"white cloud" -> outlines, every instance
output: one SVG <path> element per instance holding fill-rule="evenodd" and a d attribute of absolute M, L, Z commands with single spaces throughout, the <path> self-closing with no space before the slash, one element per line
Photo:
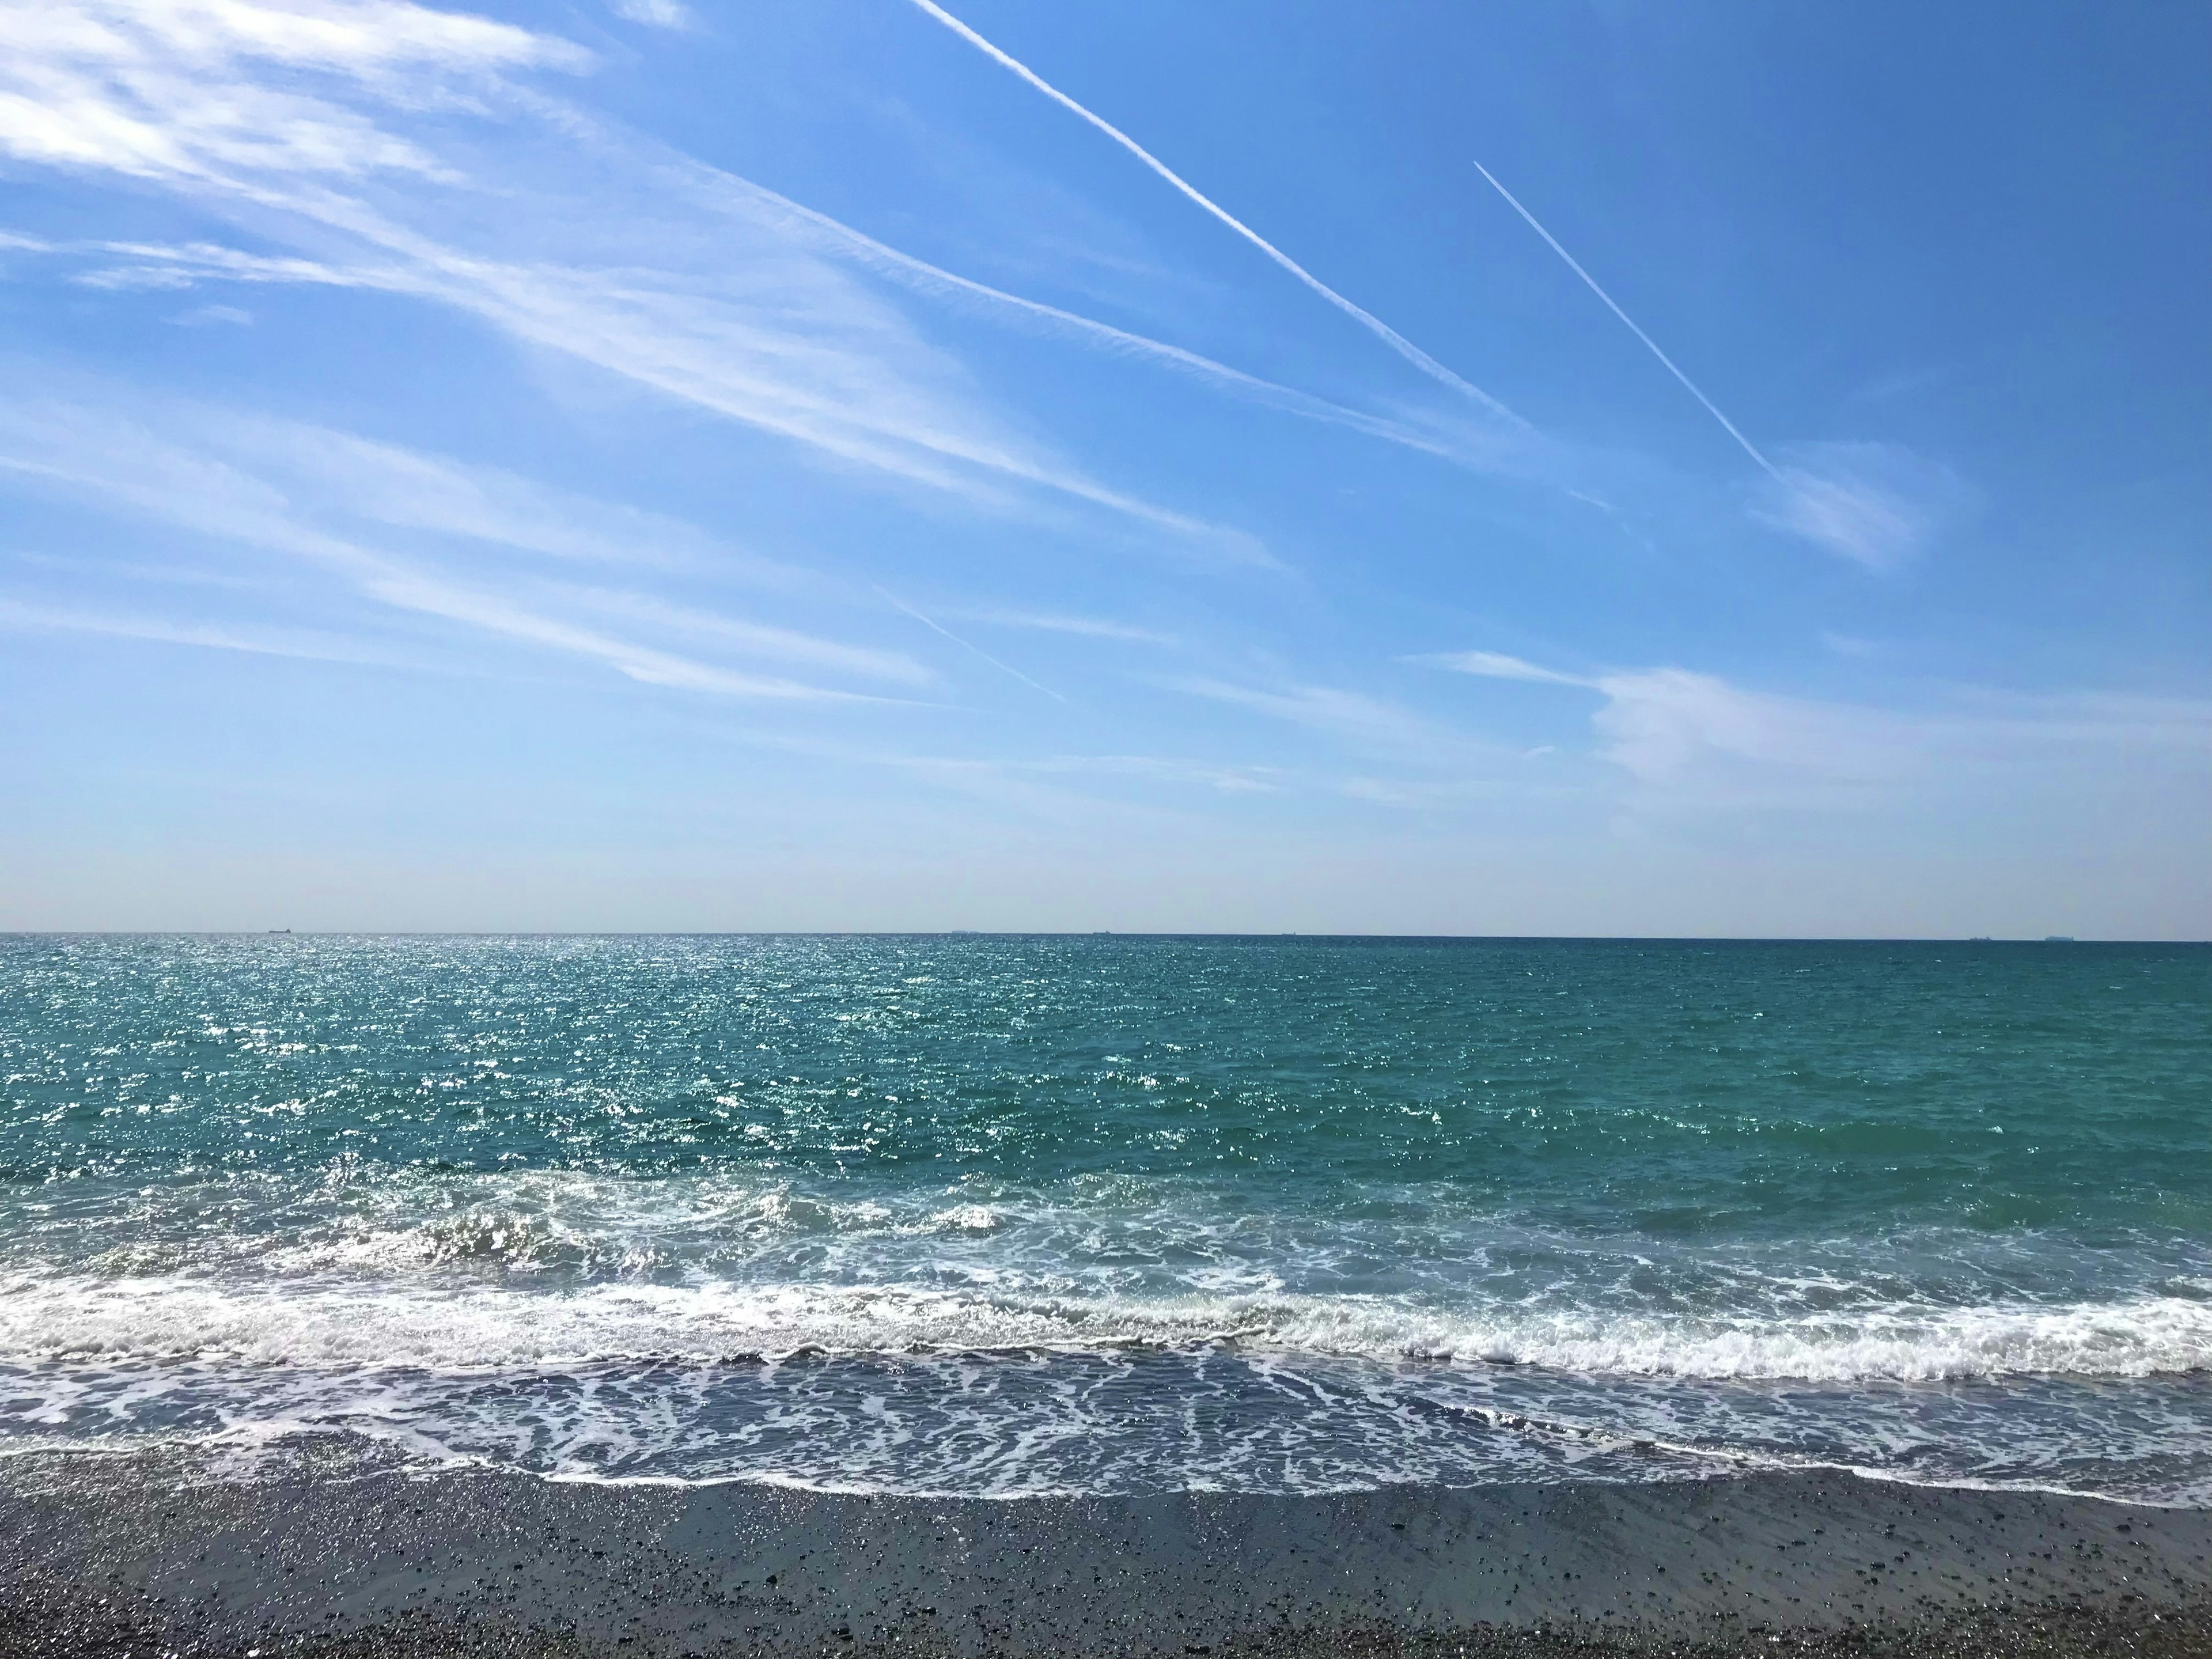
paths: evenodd
<path fill-rule="evenodd" d="M 1110 356 L 1145 362 L 1193 380 L 1212 391 L 1282 413 L 1344 428 L 1479 471 L 1528 478 L 1553 478 L 1563 466 L 1561 453 L 1523 425 L 1408 408 L 1389 416 L 1360 410 L 1239 370 L 1195 352 L 978 283 L 920 260 L 744 179 L 686 161 L 675 168 L 720 211 L 769 215 L 780 228 L 834 261 L 851 264 L 924 297 L 1050 338 L 1068 340 Z M 0 246 L 52 255 L 125 258 L 131 263 L 94 265 L 69 279 L 82 286 L 115 291 L 186 288 L 204 282 L 279 283 L 380 289 L 437 299 L 406 263 L 364 257 L 340 264 L 250 252 L 202 240 L 177 246 L 105 240 L 62 244 L 0 232 Z M 1613 513 L 1584 491 L 1567 492 Z"/>
<path fill-rule="evenodd" d="M 1643 783 L 1680 785 L 1702 771 L 1745 763 L 1831 779 L 1869 781 L 1896 775 L 1921 763 L 1906 725 L 1871 710 L 1782 697 L 1740 689 L 1715 676 L 1673 667 L 1605 675 L 1590 683 L 1607 700 L 1592 719 L 1604 756 Z"/>
<path fill-rule="evenodd" d="M 181 244 L 156 244 L 118 240 L 95 240 L 70 244 L 46 244 L 40 251 L 54 254 L 122 258 L 137 263 L 90 270 L 71 279 L 84 286 L 109 289 L 191 287 L 205 281 L 220 280 L 252 283 L 294 283 L 380 289 L 403 293 L 410 290 L 409 280 L 402 270 L 337 266 L 305 258 L 255 254 L 204 240 Z"/>
<path fill-rule="evenodd" d="M 107 287 L 168 285 L 198 273 L 385 289 L 463 310 L 528 345 L 563 352 L 680 400 L 803 444 L 836 459 L 1002 508 L 1028 491 L 1083 503 L 1163 532 L 1165 544 L 1218 563 L 1272 564 L 1255 538 L 1116 490 L 1057 456 L 991 408 L 963 370 L 871 285 L 896 258 L 846 231 L 835 249 L 818 215 L 592 119 L 511 78 L 520 70 L 588 68 L 591 56 L 572 44 L 487 20 L 391 1 L 73 0 L 25 6 L 0 76 L 0 155 L 166 182 L 291 248 L 274 258 L 204 248 L 86 274 Z"/>
<path fill-rule="evenodd" d="M 667 602 L 647 595 L 594 588 L 577 591 L 576 597 L 597 613 L 626 617 L 669 631 L 696 638 L 728 641 L 748 653 L 801 663 L 838 672 L 919 686 L 933 684 L 939 678 L 935 672 L 903 652 L 857 646 Z"/>
<path fill-rule="evenodd" d="M 1227 565 L 1273 565 L 1256 539 L 1103 484 L 990 411 L 961 369 L 866 286 L 878 282 L 1101 352 L 1158 365 L 1226 395 L 1489 472 L 1557 481 L 1564 459 L 1516 417 L 1479 398 L 1474 411 L 1369 413 L 1255 376 L 1193 352 L 945 271 L 761 187 L 609 127 L 512 79 L 520 70 L 586 69 L 590 55 L 553 37 L 406 4 L 295 9 L 260 0 L 225 0 L 222 27 L 187 26 L 152 0 L 76 0 L 84 28 L 37 36 L 12 82 L 27 125 L 0 124 L 0 152 L 161 179 L 301 252 L 258 254 L 213 245 L 106 246 L 125 261 L 83 270 L 75 281 L 111 289 L 180 286 L 195 281 L 297 282 L 384 289 L 462 309 L 528 344 L 568 353 L 662 392 L 890 475 L 1002 507 L 1008 486 L 1068 497 L 1143 523 L 1201 558 Z M 645 0 L 629 15 L 669 23 L 667 0 Z M 70 144 L 32 131 L 59 125 L 80 132 Z M 477 143 L 487 118 L 502 123 L 499 144 Z"/>
<path fill-rule="evenodd" d="M 1938 708 L 1899 709 L 1786 696 L 1745 688 L 1717 676 L 1672 665 L 1575 676 L 1494 653 L 1471 652 L 1412 658 L 1410 661 L 1484 677 L 1558 684 L 1593 691 L 1602 700 L 1590 715 L 1597 756 L 1626 773 L 1645 804 L 1714 809 L 1816 804 L 1831 806 L 1989 775 L 1993 769 L 2043 766 L 2066 747 L 2093 756 L 2150 750 L 2212 757 L 2212 704 L 2079 695 L 2034 698 L 1986 692 L 1954 693 Z"/>
<path fill-rule="evenodd" d="M 498 469 L 472 465 L 308 423 L 279 421 L 195 403 L 168 401 L 141 394 L 124 402 L 103 398 L 31 397 L 0 406 L 0 468 L 94 487 L 106 498 L 226 535 L 258 541 L 295 538 L 304 525 L 358 521 L 482 542 L 562 560 L 644 566 L 713 568 L 775 584 L 791 580 L 791 573 L 733 550 L 681 520 L 545 486 Z"/>
<path fill-rule="evenodd" d="M 678 206 L 707 216 L 702 234 L 766 238 L 750 254 L 703 273 L 652 257 L 643 232 L 605 231 L 622 243 L 627 288 L 611 290 L 604 258 L 550 265 L 468 257 L 423 240 L 344 198 L 318 198 L 316 212 L 370 245 L 340 260 L 257 254 L 207 241 L 168 245 L 115 241 L 60 244 L 17 238 L 28 252 L 125 258 L 74 274 L 77 285 L 112 291 L 183 289 L 207 282 L 301 284 L 387 291 L 457 307 L 532 343 L 568 353 L 664 393 L 916 482 L 987 500 L 993 473 L 1086 501 L 1164 529 L 1224 563 L 1270 567 L 1275 562 L 1249 534 L 1174 513 L 1104 487 L 981 426 L 952 401 L 934 411 L 915 390 L 933 375 L 939 398 L 957 398 L 965 379 L 949 356 L 921 348 L 904 320 L 854 280 L 846 265 L 935 298 L 983 301 L 1000 320 L 1037 323 L 1119 355 L 1149 357 L 1235 396 L 1448 459 L 1476 464 L 1467 434 L 1438 436 L 1247 375 L 1207 359 L 938 270 L 735 176 L 662 156 L 660 184 L 677 179 L 704 199 Z M 548 215 L 582 235 L 587 210 L 573 204 Z M 837 371 L 836 385 L 793 383 L 793 370 Z M 909 386 L 900 385 L 900 354 L 911 357 Z M 792 337 L 800 322 L 816 339 Z"/>
<path fill-rule="evenodd" d="M 1065 614 L 990 609 L 973 610 L 939 609 L 939 615 L 992 626 L 1063 634 L 1167 647 L 1177 646 L 1182 642 L 1173 635 L 1111 621 Z"/>
<path fill-rule="evenodd" d="M 1082 774 L 1133 778 L 1166 783 L 1206 787 L 1229 794 L 1279 793 L 1283 774 L 1279 768 L 1253 765 L 1225 766 L 1169 757 L 1124 755 L 1103 756 L 1061 756 L 1035 761 L 1006 763 L 1012 769 L 1046 774 Z"/>
<path fill-rule="evenodd" d="M 1587 686 L 1595 683 L 1587 678 L 1546 668 L 1509 655 L 1479 650 L 1412 657 L 1408 661 L 1479 677 L 1519 681 Z"/>
<path fill-rule="evenodd" d="M 1747 779 L 1770 791 L 1778 775 L 1791 784 L 1850 785 L 1895 777 L 1913 760 L 1909 746 L 1898 744 L 1893 723 L 1870 711 L 1782 697 L 1744 690 L 1715 676 L 1669 667 L 1577 676 L 1495 652 L 1469 651 L 1408 658 L 1411 662 L 1481 678 L 1568 687 L 1599 694 L 1601 701 L 1590 717 L 1599 757 L 1622 769 L 1646 794 L 1682 796 L 1724 786 L 1739 802 Z M 1555 751 L 1548 744 L 1524 753 L 1525 759 Z"/>
<path fill-rule="evenodd" d="M 240 307 L 221 304 L 207 304 L 190 308 L 168 319 L 169 322 L 180 326 L 195 327 L 216 325 L 249 326 L 255 321 L 252 313 Z"/>
<path fill-rule="evenodd" d="M 1972 510 L 1973 493 L 1954 472 L 1894 445 L 1869 442 L 1826 442 L 1789 446 L 1778 452 L 1779 464 L 1753 503 L 1753 517 L 1877 572 L 1898 568 L 1926 550 L 1943 532 Z"/>
<path fill-rule="evenodd" d="M 626 20 L 650 27 L 682 31 L 691 27 L 694 20 L 689 9 L 676 0 L 613 0 L 613 11 Z"/>
<path fill-rule="evenodd" d="M 190 272 L 176 266 L 138 265 L 98 269 L 77 272 L 70 280 L 76 285 L 97 290 L 115 292 L 179 290 L 194 287 L 195 278 Z"/>
<path fill-rule="evenodd" d="M 307 562 L 339 578 L 351 592 L 388 606 L 595 661 L 644 684 L 781 701 L 881 701 L 852 693 L 738 670 L 696 653 L 611 633 L 600 618 L 625 607 L 635 623 L 718 643 L 727 650 L 911 683 L 923 671 L 907 658 L 635 597 L 518 581 L 512 573 L 441 572 L 437 543 L 392 546 L 391 532 L 410 529 L 465 539 L 503 552 L 631 563 L 639 535 L 711 547 L 688 526 L 329 430 L 144 401 L 133 411 L 56 401 L 0 404 L 0 469 L 112 512 L 118 510 Z"/>
<path fill-rule="evenodd" d="M 2055 697 L 1954 691 L 1936 707 L 1894 708 L 1784 696 L 1747 690 L 1710 675 L 1665 669 L 1606 676 L 1597 683 L 1607 700 L 1592 718 L 1604 757 L 1621 768 L 1638 787 L 1638 804 L 1671 812 L 1941 811 L 1947 801 L 1969 811 L 2002 810 L 2055 817 L 2125 799 L 2172 801 L 2184 776 L 2202 799 L 2212 773 L 2212 703 L 2075 694 Z"/>
<path fill-rule="evenodd" d="M 386 168 L 434 174 L 441 169 L 426 153 L 345 101 L 340 82 L 393 96 L 424 96 L 423 76 L 467 76 L 523 68 L 585 69 L 591 56 L 575 45 L 483 18 L 389 0 L 299 0 L 281 6 L 246 0 L 13 0 L 0 8 L 0 27 L 10 46 L 0 58 L 0 149 L 37 163 L 114 170 L 140 177 L 206 179 L 266 170 L 345 176 Z"/>
<path fill-rule="evenodd" d="M 744 673 L 613 635 L 590 625 L 520 607 L 503 594 L 460 586 L 364 556 L 354 560 L 354 575 L 362 592 L 397 608 L 457 622 L 533 645 L 596 660 L 640 683 L 680 690 L 779 701 L 881 701 L 781 678 Z"/>
<path fill-rule="evenodd" d="M 197 407 L 171 413 L 172 426 L 188 426 L 197 444 L 274 482 L 295 499 L 379 524 L 478 540 L 562 560 L 678 568 L 707 565 L 780 581 L 792 574 L 733 550 L 686 523 L 663 515 L 559 489 L 495 468 L 469 465 L 323 427 Z"/>
<path fill-rule="evenodd" d="M 0 627 L 27 631 L 82 633 L 248 653 L 336 662 L 381 663 L 391 660 L 386 655 L 341 635 L 307 630 L 244 627 L 117 614 L 29 602 L 0 596 Z"/>
<path fill-rule="evenodd" d="M 1239 685 L 1209 678 L 1189 678 L 1164 682 L 1170 689 L 1237 707 L 1332 737 L 1360 750 L 1437 763 L 1469 750 L 1466 740 L 1425 716 L 1401 706 L 1360 693 L 1326 686 L 1295 685 L 1276 690 Z"/>

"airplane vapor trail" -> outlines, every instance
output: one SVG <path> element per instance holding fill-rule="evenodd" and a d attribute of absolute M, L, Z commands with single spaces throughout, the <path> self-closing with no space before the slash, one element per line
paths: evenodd
<path fill-rule="evenodd" d="M 1065 696 L 986 652 L 969 641 L 938 623 L 878 586 L 876 591 L 895 608 L 1034 690 L 1064 703 L 1068 701 Z"/>
<path fill-rule="evenodd" d="M 1015 75 L 1119 144 L 1184 196 L 1237 234 L 1318 295 L 1357 321 L 1417 368 L 1517 425 L 1527 424 L 1507 407 L 1441 363 L 1370 313 L 1321 281 L 1303 266 L 1184 179 L 1123 131 L 1066 94 L 939 6 L 934 0 L 913 0 L 921 9 Z"/>
<path fill-rule="evenodd" d="M 1478 161 L 1472 163 L 1492 187 L 1633 333 L 1769 476 L 1782 483 L 1782 475 L 1767 459 L 1622 308 L 1516 198 Z"/>
<path fill-rule="evenodd" d="M 762 200 L 836 240 L 836 245 L 863 262 L 926 292 L 971 297 L 1060 327 L 1115 350 L 1164 363 L 1201 380 L 1292 414 L 1348 428 L 1425 453 L 1450 458 L 1449 447 L 1397 422 L 1372 416 L 1255 376 L 1182 348 L 960 276 L 878 241 L 832 217 L 748 181 L 748 188 Z"/>

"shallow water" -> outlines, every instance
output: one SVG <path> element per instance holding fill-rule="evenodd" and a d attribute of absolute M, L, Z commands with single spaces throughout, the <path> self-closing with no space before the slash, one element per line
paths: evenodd
<path fill-rule="evenodd" d="M 2023 1483 L 2198 1502 L 2212 1492 L 2212 949 L 2178 946 L 1078 939 L 386 939 L 284 937 L 0 939 L 0 1444 L 29 1447 L 189 1438 L 255 1449 L 320 1431 L 582 1478 L 768 1479 L 873 1491 L 1306 1490 L 1410 1480 L 1656 1479 L 1775 1462 L 1831 1462 L 1919 1480 Z"/>

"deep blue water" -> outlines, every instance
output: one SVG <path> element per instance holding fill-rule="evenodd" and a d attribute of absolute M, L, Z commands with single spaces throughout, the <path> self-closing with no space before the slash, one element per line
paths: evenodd
<path fill-rule="evenodd" d="M 368 1435 L 426 1459 L 477 1458 L 579 1477 L 740 1478 L 963 1492 L 1677 1477 L 1777 1462 L 1828 1462 L 1923 1480 L 2021 1482 L 2177 1499 L 2212 1493 L 2212 948 L 2156 945 L 1023 938 L 16 938 L 0 945 L 0 1434 L 15 1449 L 171 1438 L 262 1456 L 315 1434 Z"/>

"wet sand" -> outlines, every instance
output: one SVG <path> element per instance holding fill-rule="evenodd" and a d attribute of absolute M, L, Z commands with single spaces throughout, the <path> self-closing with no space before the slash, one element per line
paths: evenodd
<path fill-rule="evenodd" d="M 1929 1490 L 1822 1472 L 1761 1474 L 1698 1484 L 1382 1490 L 1319 1497 L 1206 1495 L 999 1501 L 868 1498 L 735 1486 L 700 1488 L 558 1484 L 493 1473 L 419 1476 L 328 1455 L 223 1483 L 171 1457 L 40 1456 L 0 1463 L 0 1654 L 429 1655 L 1358 1653 L 1638 1652 L 2212 1655 L 2212 1511 L 2151 1509 L 2052 1495 Z"/>

